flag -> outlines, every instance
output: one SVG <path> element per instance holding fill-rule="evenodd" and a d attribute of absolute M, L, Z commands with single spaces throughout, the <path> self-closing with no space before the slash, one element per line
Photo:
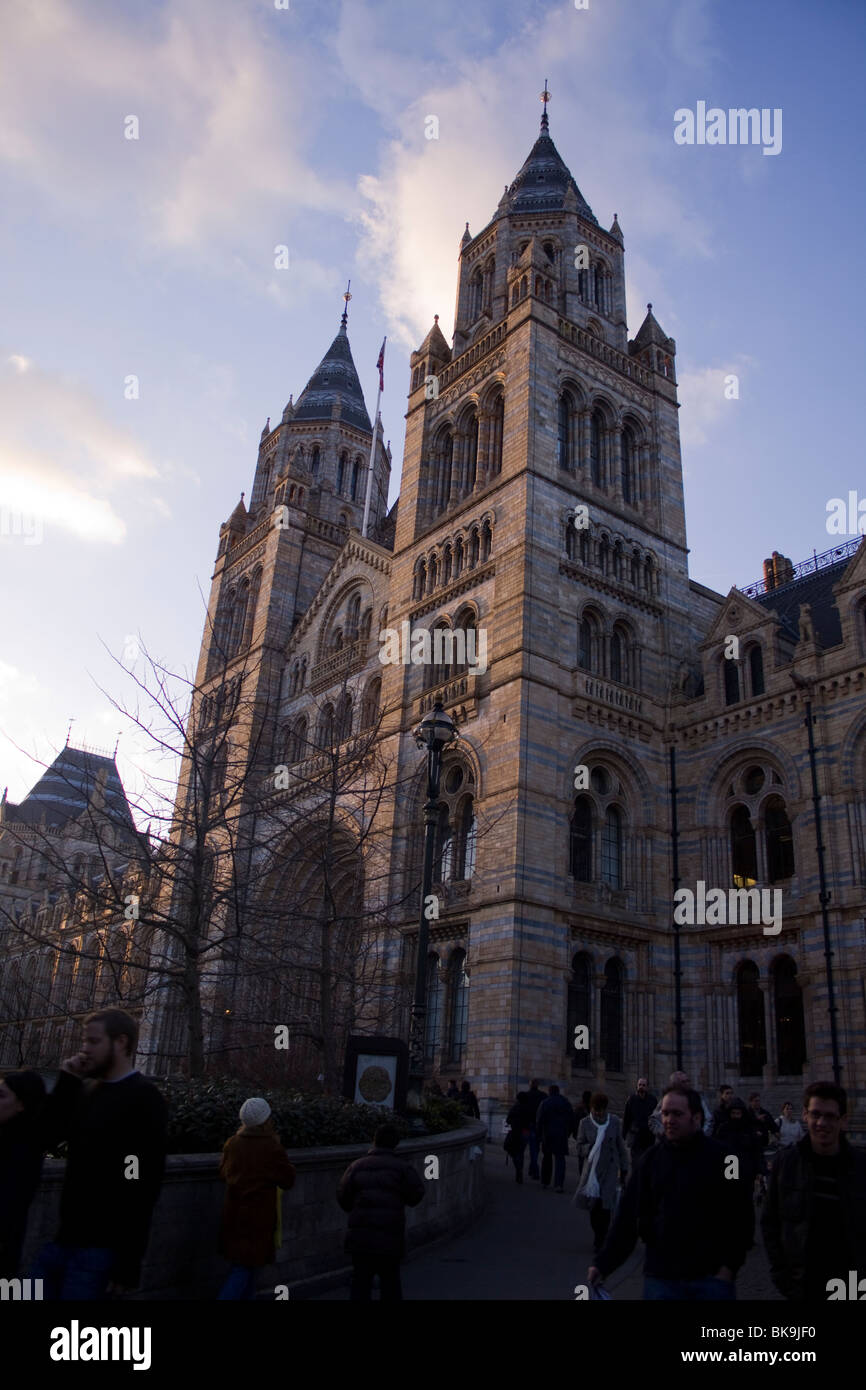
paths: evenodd
<path fill-rule="evenodd" d="M 384 391 L 384 375 L 383 377 L 384 361 L 385 347 L 386 339 L 383 339 L 383 343 L 380 352 L 376 365 L 379 372 L 379 390 Z"/>

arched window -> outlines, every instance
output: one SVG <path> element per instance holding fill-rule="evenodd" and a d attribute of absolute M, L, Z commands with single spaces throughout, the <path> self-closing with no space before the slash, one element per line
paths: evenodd
<path fill-rule="evenodd" d="M 796 965 L 789 956 L 781 956 L 772 965 L 773 998 L 775 1018 L 778 1074 L 791 1076 L 802 1075 L 806 1059 L 805 1029 L 802 994 L 802 990 L 796 978 Z"/>
<path fill-rule="evenodd" d="M 578 796 L 575 800 L 574 809 L 570 824 L 570 874 L 577 882 L 590 882 L 592 878 L 592 850 L 593 816 L 592 804 L 587 796 Z"/>
<path fill-rule="evenodd" d="M 572 425 L 574 408 L 572 398 L 568 392 L 564 392 L 559 396 L 558 414 L 557 462 L 560 467 L 566 469 L 572 469 L 574 464 L 573 449 L 573 430 Z"/>
<path fill-rule="evenodd" d="M 331 704 L 327 703 L 322 710 L 319 720 L 317 732 L 317 744 L 320 750 L 330 750 L 334 743 L 334 710 Z"/>
<path fill-rule="evenodd" d="M 635 497 L 635 441 L 633 431 L 628 426 L 622 431 L 621 444 L 621 462 L 623 499 L 626 504 L 632 505 Z"/>
<path fill-rule="evenodd" d="M 725 700 L 726 705 L 731 705 L 740 701 L 740 691 L 739 670 L 735 661 L 730 658 L 722 657 Z"/>
<path fill-rule="evenodd" d="M 764 997 L 758 982 L 759 974 L 757 966 L 752 961 L 744 961 L 737 967 L 736 978 L 740 1071 L 742 1077 L 760 1076 L 767 1060 L 766 1047 Z"/>
<path fill-rule="evenodd" d="M 368 607 L 365 611 L 361 622 L 360 633 L 360 637 L 365 641 L 369 641 L 372 624 L 372 607 Z"/>
<path fill-rule="evenodd" d="M 784 803 L 780 797 L 772 796 L 766 804 L 764 815 L 768 882 L 773 883 L 792 878 L 795 872 L 792 826 L 786 812 Z"/>
<path fill-rule="evenodd" d="M 455 624 L 455 636 L 453 670 L 453 674 L 457 675 L 466 671 L 471 661 L 477 658 L 478 653 L 477 634 L 477 626 L 475 614 L 471 607 L 461 611 L 458 615 Z M 465 635 L 462 639 L 457 637 L 457 633 L 462 631 Z"/>
<path fill-rule="evenodd" d="M 592 414 L 590 429 L 590 472 L 592 481 L 595 486 L 601 487 L 603 483 L 603 465 L 602 452 L 604 429 L 604 418 L 597 408 Z"/>
<path fill-rule="evenodd" d="M 415 582 L 413 592 L 413 599 L 417 600 L 424 596 L 426 585 L 426 563 L 423 559 L 417 562 L 415 569 Z"/>
<path fill-rule="evenodd" d="M 310 471 L 314 479 L 318 477 L 321 459 L 321 453 L 319 444 L 312 445 Z"/>
<path fill-rule="evenodd" d="M 348 462 L 348 456 L 346 451 L 342 451 L 339 456 L 336 489 L 337 493 L 342 493 L 346 479 L 346 475 Z"/>
<path fill-rule="evenodd" d="M 751 693 L 753 697 L 763 694 L 765 689 L 762 650 L 757 643 L 750 648 L 749 655 L 749 664 Z"/>
<path fill-rule="evenodd" d="M 447 507 L 451 490 L 453 463 L 453 436 L 450 430 L 446 430 L 441 434 L 439 442 L 437 492 L 437 509 L 441 511 Z"/>
<path fill-rule="evenodd" d="M 492 529 L 489 521 L 485 521 L 482 528 L 481 539 L 481 561 L 484 562 L 489 558 L 492 546 Z"/>
<path fill-rule="evenodd" d="M 458 578 L 462 572 L 464 560 L 464 546 L 462 538 L 458 536 L 456 539 L 454 549 L 454 579 Z"/>
<path fill-rule="evenodd" d="M 442 803 L 439 808 L 436 835 L 434 859 L 434 880 L 443 883 L 447 882 L 452 878 L 453 858 L 453 834 L 449 818 L 448 806 Z"/>
<path fill-rule="evenodd" d="M 344 692 L 340 699 L 337 711 L 335 731 L 337 743 L 342 743 L 351 738 L 353 718 L 353 701 L 350 693 Z"/>
<path fill-rule="evenodd" d="M 616 958 L 610 958 L 605 966 L 605 981 L 601 995 L 600 1023 L 601 1027 L 601 1052 L 605 1061 L 606 1071 L 621 1072 L 623 1068 L 624 980 L 623 963 Z"/>
<path fill-rule="evenodd" d="M 292 764 L 302 761 L 306 754 L 307 736 L 308 723 L 306 717 L 300 716 L 292 726 L 287 754 L 287 763 Z"/>
<path fill-rule="evenodd" d="M 431 631 L 431 659 L 425 670 L 424 687 L 431 688 L 449 680 L 453 672 L 453 664 L 455 660 L 455 652 L 453 636 L 447 620 L 437 620 Z"/>
<path fill-rule="evenodd" d="M 628 635 L 625 630 L 619 627 L 615 627 L 611 636 L 610 655 L 611 679 L 618 683 L 628 685 L 630 679 Z"/>
<path fill-rule="evenodd" d="M 443 549 L 442 566 L 442 583 L 446 584 L 450 583 L 452 567 L 452 553 L 450 544 L 446 544 Z"/>
<path fill-rule="evenodd" d="M 359 486 L 363 464 L 360 458 L 356 457 L 352 467 L 350 496 L 353 501 L 359 501 Z"/>
<path fill-rule="evenodd" d="M 567 558 L 571 560 L 575 559 L 576 543 L 576 533 L 573 516 L 569 518 L 566 524 L 565 543 L 565 549 Z"/>
<path fill-rule="evenodd" d="M 631 569 L 630 571 L 631 583 L 634 588 L 639 588 L 640 584 L 640 556 L 638 550 L 633 550 L 631 557 Z"/>
<path fill-rule="evenodd" d="M 580 952 L 573 957 L 568 985 L 567 1010 L 566 1041 L 571 1057 L 573 1069 L 592 1069 L 591 987 L 592 975 L 592 961 L 586 953 Z M 576 1028 L 586 1026 L 589 1036 L 590 1048 L 577 1050 L 574 1046 Z"/>
<path fill-rule="evenodd" d="M 478 416 L 474 413 L 469 423 L 466 444 L 466 491 L 472 491 L 475 486 L 477 475 L 478 441 L 479 435 Z"/>
<path fill-rule="evenodd" d="M 489 472 L 493 475 L 497 475 L 501 472 L 503 453 L 504 407 L 504 395 L 500 392 L 493 404 L 490 426 L 490 439 Z"/>
<path fill-rule="evenodd" d="M 462 880 L 471 879 L 474 873 L 477 835 L 477 825 L 474 809 L 474 802 L 472 796 L 466 796 L 458 807 L 457 818 L 457 830 L 455 878 Z"/>
<path fill-rule="evenodd" d="M 473 274 L 470 280 L 469 287 L 469 319 L 470 323 L 474 322 L 480 315 L 482 307 L 482 275 L 479 268 Z"/>
<path fill-rule="evenodd" d="M 468 568 L 475 568 L 478 562 L 480 553 L 480 538 L 477 526 L 474 526 L 471 531 L 469 553 Z"/>
<path fill-rule="evenodd" d="M 252 639 L 262 575 L 262 568 L 257 568 L 252 577 L 247 598 L 247 608 L 241 642 L 242 650 L 249 646 Z"/>
<path fill-rule="evenodd" d="M 469 979 L 466 969 L 466 954 L 463 949 L 453 951 L 449 964 L 450 1021 L 449 1034 L 449 1060 L 452 1065 L 458 1066 L 462 1064 L 468 1037 Z"/>
<path fill-rule="evenodd" d="M 365 729 L 370 729 L 376 725 L 379 715 L 381 696 L 381 678 L 375 677 L 369 683 L 366 690 L 362 706 L 361 727 Z"/>
<path fill-rule="evenodd" d="M 581 620 L 579 627 L 578 654 L 578 665 L 583 669 L 590 672 L 596 672 L 598 668 L 598 623 L 593 613 L 586 613 Z"/>
<path fill-rule="evenodd" d="M 427 1010 L 425 1022 L 425 1063 L 432 1066 L 441 1043 L 441 1037 L 444 995 L 444 989 L 439 966 L 439 956 L 431 952 L 428 956 L 427 983 Z"/>
<path fill-rule="evenodd" d="M 602 832 L 601 848 L 602 874 L 603 881 L 613 888 L 618 889 L 622 886 L 622 814 L 616 806 L 609 806 L 606 812 Z"/>
<path fill-rule="evenodd" d="M 755 832 L 746 806 L 738 805 L 732 811 L 730 824 L 731 839 L 732 874 L 734 886 L 740 888 L 746 888 L 754 886 L 757 880 L 757 848 Z"/>

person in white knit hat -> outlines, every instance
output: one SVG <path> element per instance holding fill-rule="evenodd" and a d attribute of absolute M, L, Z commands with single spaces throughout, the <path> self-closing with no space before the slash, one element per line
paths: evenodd
<path fill-rule="evenodd" d="M 225 1144 L 219 1174 L 226 1186 L 220 1233 L 220 1250 L 231 1262 L 231 1269 L 218 1297 L 223 1301 L 254 1300 L 257 1270 L 274 1263 L 276 1250 L 281 1243 L 281 1198 L 278 1189 L 288 1190 L 293 1186 L 296 1174 L 279 1139 L 269 1103 L 262 1096 L 245 1100 L 240 1109 L 241 1127 Z"/>

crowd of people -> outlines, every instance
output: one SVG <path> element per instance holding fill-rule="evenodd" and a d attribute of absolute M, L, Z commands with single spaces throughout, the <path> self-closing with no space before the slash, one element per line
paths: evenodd
<path fill-rule="evenodd" d="M 586 1273 L 587 1286 L 595 1290 L 629 1258 L 640 1238 L 644 1245 L 644 1298 L 652 1300 L 723 1300 L 736 1298 L 736 1277 L 754 1243 L 756 1208 L 762 1208 L 761 1228 L 772 1281 L 785 1299 L 827 1300 L 836 1280 L 848 1281 L 850 1270 L 866 1271 L 866 1152 L 847 1142 L 847 1095 L 841 1085 L 816 1081 L 805 1088 L 801 1121 L 795 1118 L 793 1103 L 786 1100 L 777 1119 L 762 1106 L 759 1092 L 753 1092 L 745 1103 L 728 1084 L 720 1086 L 716 1107 L 692 1087 L 688 1075 L 677 1070 L 658 1100 L 641 1077 L 625 1104 L 622 1119 L 610 1112 L 606 1094 L 586 1091 L 573 1107 L 554 1084 L 545 1093 L 536 1079 L 518 1095 L 506 1118 L 505 1150 L 513 1162 L 516 1182 L 522 1185 L 525 1153 L 529 1149 L 529 1177 L 563 1194 L 569 1139 L 575 1138 L 579 1175 L 572 1202 L 588 1213 L 593 1237 L 593 1260 Z"/>
<path fill-rule="evenodd" d="M 39 1187 L 45 1152 L 66 1143 L 66 1160 L 56 1237 L 43 1245 L 27 1277 L 40 1281 L 43 1300 L 97 1301 L 138 1288 L 154 1208 L 162 1185 L 166 1153 L 167 1107 L 159 1089 L 134 1066 L 139 1025 L 123 1010 L 103 1009 L 85 1019 L 80 1052 L 64 1061 L 50 1095 L 38 1073 L 28 1069 L 6 1071 L 0 1080 L 0 1280 L 18 1279 L 29 1209 Z M 268 1100 L 251 1096 L 239 1109 L 240 1128 L 224 1144 L 218 1175 L 226 1185 L 217 1246 L 230 1268 L 217 1298 L 224 1301 L 253 1300 L 260 1270 L 273 1263 L 282 1240 L 280 1191 L 292 1188 L 297 1174 L 280 1141 Z M 404 1251 L 406 1207 L 419 1204 L 426 1192 L 415 1167 L 395 1154 L 400 1134 L 391 1124 L 378 1127 L 370 1152 L 347 1167 L 334 1198 L 349 1216 L 345 1247 L 353 1262 L 352 1300 L 368 1301 L 374 1277 L 378 1274 L 382 1299 L 401 1298 L 399 1267 Z M 466 1111 L 477 1114 L 477 1100 L 466 1083 L 458 1094 Z"/>
<path fill-rule="evenodd" d="M 630 1256 L 640 1238 L 645 1246 L 645 1299 L 729 1299 L 754 1238 L 755 1205 L 763 1205 L 762 1229 L 773 1282 L 786 1299 L 827 1299 L 830 1281 L 866 1271 L 866 1153 L 847 1141 L 847 1098 L 843 1087 L 824 1081 L 806 1086 L 801 1122 L 788 1101 L 774 1120 L 754 1092 L 745 1103 L 725 1084 L 714 1107 L 692 1087 L 684 1072 L 674 1072 L 659 1100 L 641 1077 L 618 1117 L 601 1091 L 586 1091 L 574 1106 L 557 1087 L 533 1080 L 508 1111 L 505 1147 L 521 1185 L 527 1150 L 529 1179 L 563 1194 L 570 1139 L 576 1139 L 579 1176 L 573 1204 L 589 1214 L 594 1256 L 585 1278 L 596 1288 Z M 50 1095 L 36 1071 L 7 1071 L 0 1081 L 0 1280 L 18 1279 L 29 1208 L 39 1186 L 44 1155 L 65 1141 L 66 1160 L 55 1239 L 43 1244 L 29 1277 L 41 1281 L 43 1299 L 69 1301 L 99 1300 L 136 1289 L 166 1162 L 167 1107 L 159 1089 L 134 1067 L 138 1024 L 123 1010 L 105 1009 L 86 1018 L 80 1052 L 63 1062 Z M 251 1096 L 239 1109 L 240 1128 L 224 1144 L 219 1173 L 226 1186 L 218 1244 L 230 1267 L 219 1300 L 254 1299 L 259 1271 L 273 1263 L 280 1244 L 281 1191 L 292 1188 L 297 1174 L 279 1138 L 268 1100 Z M 398 1154 L 399 1132 L 387 1123 L 377 1130 L 370 1151 L 347 1167 L 334 1196 L 349 1218 L 345 1248 L 352 1261 L 351 1299 L 368 1301 L 377 1275 L 383 1300 L 400 1299 L 407 1209 L 423 1201 L 426 1186 L 411 1163 Z M 446 1091 L 470 1119 L 479 1117 L 479 1100 L 467 1080 Z"/>

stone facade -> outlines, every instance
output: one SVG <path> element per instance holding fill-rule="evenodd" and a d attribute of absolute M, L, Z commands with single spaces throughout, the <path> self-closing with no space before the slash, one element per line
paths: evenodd
<path fill-rule="evenodd" d="M 674 940 L 681 944 L 682 1064 L 704 1091 L 726 1081 L 774 1106 L 832 1070 L 828 981 L 806 709 L 811 708 L 841 1078 L 861 1112 L 866 1091 L 864 996 L 866 864 L 866 545 L 854 540 L 799 567 L 775 553 L 761 582 L 720 595 L 689 578 L 674 344 L 649 310 L 633 340 L 626 329 L 623 230 L 601 227 L 553 144 L 544 118 L 540 136 L 487 227 L 460 242 L 454 338 L 450 347 L 436 322 L 411 360 L 400 502 L 385 515 L 390 458 L 377 431 L 370 528 L 361 535 L 361 486 L 354 464 L 368 455 L 373 437 L 343 326 L 304 393 L 262 437 L 249 512 L 242 502 L 222 529 L 196 683 L 202 700 L 215 698 L 237 662 L 253 701 L 267 708 L 273 760 L 303 767 L 330 717 L 346 736 L 373 725 L 402 791 L 382 812 L 379 840 L 388 846 L 400 949 L 388 951 L 405 1027 L 417 923 L 423 788 L 413 726 L 439 695 L 462 735 L 445 760 L 430 939 L 428 1030 L 430 1068 L 443 1078 L 469 1076 L 491 1117 L 534 1075 L 574 1092 L 601 1084 L 619 1106 L 639 1073 L 658 1087 L 677 1063 Z M 769 935 L 760 921 L 674 924 L 674 890 L 698 886 L 781 891 L 782 930 Z M 437 628 L 487 634 L 487 662 L 380 663 L 380 632 Z M 164 1021 L 157 1016 L 144 1039 L 157 1070 Z M 579 1027 L 588 1028 L 587 1048 L 572 1045 Z M 241 756 L 251 727 L 234 730 Z M 385 1028 L 370 999 L 372 1031 Z"/>

